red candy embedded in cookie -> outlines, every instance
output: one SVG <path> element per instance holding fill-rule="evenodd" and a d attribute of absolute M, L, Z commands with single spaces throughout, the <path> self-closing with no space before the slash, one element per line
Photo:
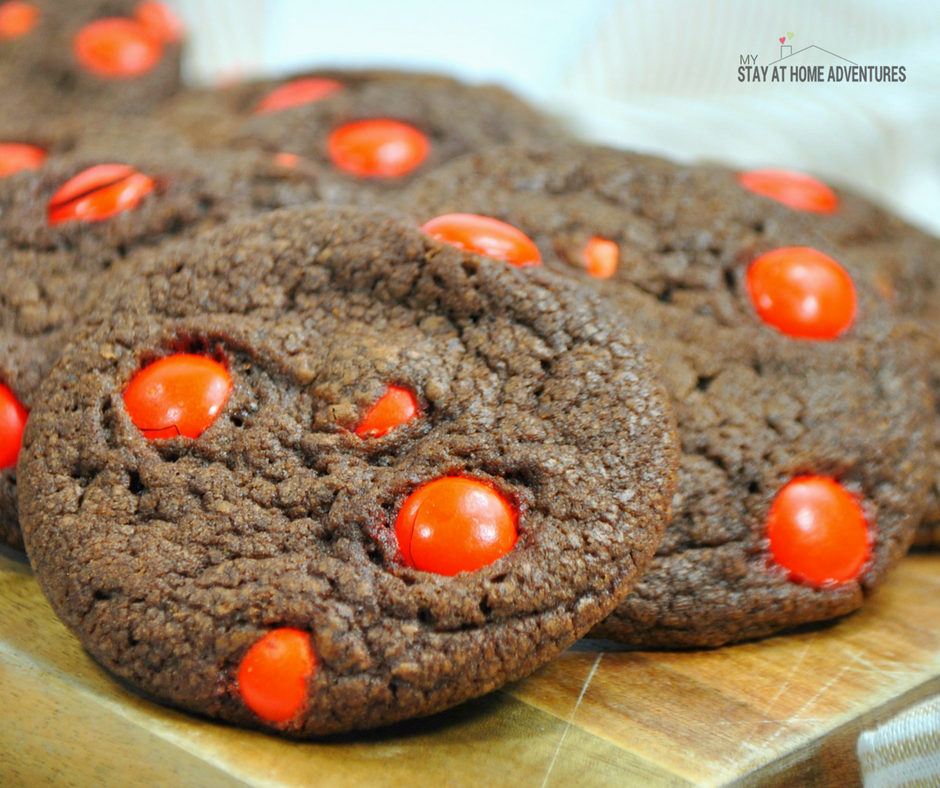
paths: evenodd
<path fill-rule="evenodd" d="M 334 80 L 322 78 L 303 78 L 292 81 L 277 88 L 258 103 L 254 110 L 254 114 L 268 114 L 278 112 L 289 108 L 319 101 L 341 91 L 344 87 L 341 83 Z"/>
<path fill-rule="evenodd" d="M 619 259 L 619 246 L 614 242 L 597 237 L 593 237 L 588 243 L 584 252 L 584 259 L 588 273 L 597 278 L 610 278 L 616 271 Z"/>
<path fill-rule="evenodd" d="M 307 683 L 317 666 L 317 660 L 307 633 L 296 629 L 282 628 L 270 632 L 255 643 L 248 651 L 242 660 L 237 673 L 238 691 L 247 706 L 265 721 L 276 723 L 290 722 L 301 711 L 308 697 Z"/>
<path fill-rule="evenodd" d="M 73 41 L 73 53 L 79 65 L 85 70 L 97 76 L 110 79 L 130 79 L 144 75 L 155 67 L 163 56 L 163 44 L 139 21 L 116 17 L 97 20 L 83 27 L 76 35 Z"/>
<path fill-rule="evenodd" d="M 492 218 L 471 214 L 447 214 L 435 218 L 423 225 L 422 230 L 435 239 L 447 243 L 460 249 L 507 262 L 518 267 L 538 265 L 542 262 L 539 251 L 531 239 L 515 227 Z"/>
<path fill-rule="evenodd" d="M 335 129 L 328 138 L 328 154 L 334 166 L 343 171 L 361 178 L 378 179 L 399 177 L 408 174 L 420 166 L 430 152 L 430 143 L 425 135 L 413 126 L 386 118 L 353 122 Z"/>
<path fill-rule="evenodd" d="M 0 40 L 14 40 L 29 34 L 38 24 L 40 17 L 40 10 L 32 4 L 21 0 L 9 0 L 0 4 Z"/>
<path fill-rule="evenodd" d="M 394 428 L 411 420 L 417 414 L 417 403 L 414 395 L 408 390 L 394 386 L 390 386 L 387 391 L 372 407 L 355 430 L 356 434 L 361 437 L 382 437 Z"/>
<path fill-rule="evenodd" d="M 47 157 L 46 151 L 32 145 L 20 143 L 0 143 L 0 178 L 10 175 L 21 170 L 40 168 Z"/>
<path fill-rule="evenodd" d="M 162 359 L 140 370 L 131 381 L 124 394 L 125 407 L 132 421 L 149 439 L 166 438 L 181 436 L 196 438 L 211 425 L 230 395 L 233 384 L 228 370 L 218 362 L 203 356 L 188 354 L 176 354 Z"/>
<path fill-rule="evenodd" d="M 89 168 L 68 181 L 53 195 L 48 204 L 48 221 L 50 225 L 76 220 L 92 222 L 105 220 L 119 213 L 136 207 L 141 200 L 155 188 L 153 180 L 126 165 L 104 164 Z"/>
<path fill-rule="evenodd" d="M 747 272 L 747 284 L 751 299 L 761 319 L 783 333 L 797 338 L 822 340 L 835 338 L 848 329 L 854 319 L 857 303 L 854 283 L 846 271 L 833 259 L 814 249 L 806 247 L 788 247 L 775 250 L 759 257 L 751 264 Z"/>
<path fill-rule="evenodd" d="M 795 579 L 817 586 L 843 582 L 857 577 L 869 557 L 869 533 L 862 509 L 854 498 L 840 485 L 829 478 L 807 476 L 796 478 L 781 489 L 773 503 L 767 520 L 767 535 L 774 560 L 789 571 Z"/>
<path fill-rule="evenodd" d="M 832 189 L 824 183 L 810 176 L 801 173 L 779 169 L 764 169 L 738 174 L 738 181 L 745 188 L 757 194 L 777 201 L 796 210 L 829 214 L 838 210 L 838 198 Z"/>
<path fill-rule="evenodd" d="M 396 519 L 395 528 L 398 543 L 407 564 L 419 570 L 449 576 L 476 570 L 492 563 L 512 550 L 517 538 L 516 516 L 511 505 L 491 487 L 481 482 L 462 477 L 444 477 L 422 486 L 406 499 Z"/>
<path fill-rule="evenodd" d="M 135 7 L 134 14 L 135 19 L 143 25 L 153 38 L 160 42 L 167 44 L 178 43 L 183 39 L 184 28 L 182 22 L 172 9 L 163 3 L 155 0 L 144 0 Z"/>
<path fill-rule="evenodd" d="M 28 413 L 15 396 L 5 385 L 0 384 L 0 471 L 16 466 L 22 440 L 22 436 Z"/>

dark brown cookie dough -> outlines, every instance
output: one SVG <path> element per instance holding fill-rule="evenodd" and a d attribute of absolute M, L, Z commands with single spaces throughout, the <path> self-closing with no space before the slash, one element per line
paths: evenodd
<path fill-rule="evenodd" d="M 83 303 L 90 279 L 89 273 L 76 264 L 74 256 L 63 252 L 41 253 L 0 248 L 0 381 L 27 410 L 31 408 L 42 377 L 51 366 L 64 339 L 61 328 L 71 324 L 75 304 Z M 17 516 L 17 476 L 15 467 L 0 471 L 0 544 L 24 549 Z"/>
<path fill-rule="evenodd" d="M 11 41 L 0 41 L 0 80 L 4 93 L 4 102 L 0 103 L 0 119 L 14 119 L 24 110 L 33 117 L 52 116 L 86 110 L 96 110 L 122 115 L 146 114 L 178 91 L 180 87 L 181 42 L 162 44 L 162 54 L 153 67 L 141 74 L 126 78 L 105 77 L 91 73 L 78 62 L 74 50 L 75 37 L 88 25 L 106 18 L 117 18 L 134 25 L 134 15 L 140 3 L 136 0 L 30 0 L 40 11 L 39 21 L 29 34 Z"/>
<path fill-rule="evenodd" d="M 935 407 L 940 409 L 940 239 L 915 228 L 856 195 L 840 192 L 840 209 L 831 216 L 809 218 L 810 229 L 821 238 L 820 245 L 829 245 L 849 254 L 855 272 L 866 279 L 884 302 L 892 307 L 899 320 L 910 323 L 911 341 L 920 345 L 934 397 Z M 913 543 L 921 547 L 940 547 L 940 410 L 934 421 L 934 445 L 928 464 L 932 478 L 927 505 Z"/>
<path fill-rule="evenodd" d="M 112 292 L 44 382 L 26 431 L 20 501 L 27 546 L 38 579 L 58 613 L 102 665 L 165 702 L 247 726 L 265 725 L 241 700 L 236 672 L 248 649 L 270 630 L 290 627 L 310 634 L 318 666 L 306 685 L 308 700 L 292 722 L 265 726 L 296 738 L 373 726 L 442 709 L 524 675 L 579 637 L 621 599 L 656 549 L 673 496 L 678 449 L 665 394 L 654 380 L 643 350 L 593 297 L 544 270 L 526 272 L 444 246 L 395 217 L 313 207 L 280 211 L 212 231 L 189 244 L 166 248 Z M 405 496 L 434 479 L 459 475 L 481 480 L 498 490 L 518 511 L 519 540 L 510 552 L 482 570 L 446 577 L 406 567 L 392 527 Z M 201 437 L 148 441 L 128 417 L 122 393 L 141 368 L 180 349 L 214 357 L 227 367 L 235 383 L 231 398 Z M 415 393 L 420 416 L 381 438 L 360 438 L 353 430 L 368 408 L 394 383 Z"/>
<path fill-rule="evenodd" d="M 940 268 L 940 240 L 914 227 L 858 194 L 833 187 L 834 210 L 820 212 L 792 209 L 772 199 L 755 195 L 746 199 L 746 212 L 755 229 L 770 242 L 785 244 L 788 238 L 803 237 L 808 244 L 845 258 L 855 277 L 863 279 L 882 302 L 892 307 L 899 320 L 910 322 L 908 341 L 918 344 L 925 358 L 935 402 L 940 408 L 940 326 L 936 317 L 940 312 L 940 290 L 937 273 Z M 915 537 L 915 544 L 921 546 L 940 546 L 940 422 L 935 420 L 935 445 L 928 463 L 932 479 L 927 506 Z M 710 201 L 702 220 L 717 225 L 742 222 L 742 203 L 732 196 L 736 182 L 732 183 L 733 173 L 726 171 L 720 176 L 724 198 Z M 764 213 L 759 219 L 755 214 L 758 210 Z"/>
<path fill-rule="evenodd" d="M 171 148 L 170 139 L 159 133 L 165 147 L 138 145 L 132 135 L 122 141 L 93 138 L 79 141 L 65 157 L 50 157 L 40 170 L 21 172 L 0 181 L 0 242 L 19 249 L 67 249 L 81 252 L 103 262 L 127 255 L 137 245 L 156 245 L 174 236 L 189 236 L 234 217 L 317 200 L 321 198 L 321 187 L 315 175 L 281 167 L 266 153 L 246 151 L 195 152 L 183 146 Z M 50 226 L 48 219 L 49 202 L 64 184 L 84 171 L 102 164 L 125 164 L 154 181 L 154 189 L 135 206 L 104 221 L 71 221 Z"/>
<path fill-rule="evenodd" d="M 187 238 L 237 216 L 265 212 L 277 207 L 317 200 L 320 186 L 314 176 L 277 166 L 267 154 L 256 152 L 193 152 L 174 134 L 145 120 L 123 121 L 120 133 L 104 118 L 85 117 L 79 122 L 46 123 L 46 140 L 53 150 L 68 150 L 68 154 L 51 156 L 40 170 L 24 171 L 0 180 L 0 379 L 27 409 L 32 407 L 39 382 L 55 360 L 58 348 L 70 339 L 71 328 L 89 300 L 94 304 L 109 289 L 111 268 L 122 263 L 134 268 L 134 255 L 141 249 Z M 93 166 L 105 163 L 127 164 L 154 180 L 154 190 L 135 207 L 100 222 L 73 221 L 49 226 L 48 201 L 69 179 Z M 16 469 L 6 469 L 0 476 L 0 543 L 23 547 L 15 515 Z"/>
<path fill-rule="evenodd" d="M 906 550 L 925 507 L 930 474 L 931 400 L 923 371 L 924 359 L 911 327 L 898 323 L 880 295 L 871 289 L 853 250 L 841 244 L 835 231 L 824 238 L 804 216 L 741 188 L 731 171 L 681 166 L 653 158 L 600 148 L 570 146 L 492 151 L 463 157 L 411 186 L 398 203 L 420 223 L 449 212 L 485 214 L 517 226 L 537 243 L 548 267 L 595 287 L 645 336 L 660 366 L 676 409 L 683 454 L 673 520 L 653 564 L 630 597 L 593 634 L 653 646 L 713 645 L 765 635 L 802 623 L 835 617 L 855 609 Z M 764 525 L 777 492 L 791 479 L 805 474 L 833 478 L 861 502 L 872 538 L 872 558 L 857 579 L 821 589 L 793 581 L 771 561 Z M 815 245 L 855 274 L 859 309 L 850 330 L 834 341 L 795 340 L 762 323 L 746 294 L 745 273 L 754 258 L 777 247 Z M 612 279 L 593 278 L 585 271 L 584 250 L 592 236 L 613 241 L 619 246 L 619 265 Z"/>
<path fill-rule="evenodd" d="M 443 76 L 388 72 L 325 70 L 278 80 L 258 81 L 216 91 L 200 90 L 181 93 L 166 109 L 162 116 L 189 135 L 200 146 L 214 147 L 221 145 L 257 148 L 296 155 L 308 166 L 317 167 L 328 180 L 332 201 L 355 202 L 390 194 L 419 174 L 424 173 L 457 156 L 492 145 L 557 140 L 563 136 L 559 126 L 505 90 L 494 86 L 471 86 Z M 413 173 L 390 179 L 362 179 L 336 170 L 327 153 L 329 134 L 346 123 L 373 119 L 389 119 L 409 124 L 424 134 L 430 143 L 430 154 Z M 259 105 L 271 92 L 298 79 L 334 80 L 343 88 L 321 100 L 269 113 L 255 113 Z"/>
<path fill-rule="evenodd" d="M 101 162 L 139 159 L 153 162 L 166 157 L 178 157 L 194 153 L 193 149 L 184 136 L 166 124 L 149 118 L 119 118 L 107 113 L 85 112 L 55 116 L 38 116 L 25 112 L 15 118 L 0 118 L 0 144 L 9 143 L 32 146 L 41 150 L 54 163 L 68 157 L 88 159 L 94 158 Z"/>

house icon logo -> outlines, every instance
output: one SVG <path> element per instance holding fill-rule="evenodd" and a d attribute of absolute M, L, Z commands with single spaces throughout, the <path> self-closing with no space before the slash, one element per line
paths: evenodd
<path fill-rule="evenodd" d="M 816 50 L 823 52 L 853 65 L 859 65 L 851 60 L 814 44 L 805 47 L 794 52 L 790 41 L 794 38 L 794 33 L 788 31 L 787 35 L 778 39 L 780 43 L 780 57 L 776 60 L 771 62 L 769 65 L 774 65 L 789 58 L 794 57 L 810 50 Z"/>

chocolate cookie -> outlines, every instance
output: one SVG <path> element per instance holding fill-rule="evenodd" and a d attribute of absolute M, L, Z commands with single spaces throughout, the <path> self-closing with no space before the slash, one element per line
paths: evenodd
<path fill-rule="evenodd" d="M 542 269 L 529 273 L 442 245 L 398 219 L 344 209 L 288 209 L 228 225 L 153 256 L 145 269 L 123 279 L 46 379 L 26 430 L 20 500 L 26 544 L 38 579 L 57 612 L 102 665 L 159 699 L 197 712 L 298 737 L 369 727 L 438 711 L 526 674 L 568 645 L 613 608 L 651 557 L 668 517 L 678 451 L 667 401 L 636 341 L 592 297 Z M 163 407 L 150 378 L 165 366 L 198 366 L 183 387 L 198 404 Z"/>
<path fill-rule="evenodd" d="M 395 191 L 414 176 L 430 170 L 459 155 L 493 145 L 561 139 L 559 126 L 504 90 L 493 86 L 470 86 L 442 76 L 386 72 L 319 71 L 282 80 L 248 83 L 217 91 L 193 91 L 182 94 L 167 107 L 164 117 L 185 131 L 200 146 L 256 147 L 298 159 L 298 165 L 317 168 L 328 182 L 331 201 L 353 202 Z"/>
<path fill-rule="evenodd" d="M 829 210 L 817 211 L 796 210 L 787 218 L 790 224 L 799 222 L 806 233 L 820 238 L 820 244 L 849 253 L 854 274 L 865 278 L 885 302 L 893 306 L 899 319 L 911 322 L 914 335 L 911 339 L 922 345 L 935 401 L 940 406 L 940 334 L 937 316 L 940 312 L 940 283 L 937 272 L 940 265 L 940 240 L 915 228 L 861 197 L 841 190 L 833 190 Z M 940 547 L 940 419 L 935 424 L 935 443 L 929 464 L 933 476 L 928 504 L 915 537 L 915 545 Z M 782 196 L 774 193 L 774 186 L 784 181 L 791 193 L 796 176 L 789 173 L 746 173 L 742 179 L 753 186 L 770 199 L 779 200 Z M 803 193 L 824 188 L 821 183 L 804 178 Z"/>
<path fill-rule="evenodd" d="M 89 298 L 94 304 L 109 287 L 112 267 L 121 264 L 133 267 L 136 250 L 190 237 L 231 218 L 318 199 L 318 182 L 309 175 L 280 167 L 264 153 L 216 151 L 193 154 L 176 136 L 145 121 L 122 122 L 125 138 L 86 118 L 81 125 L 65 124 L 45 139 L 53 150 L 68 149 L 68 155 L 52 156 L 37 170 L 24 170 L 0 180 L 0 381 L 11 421 L 4 433 L 6 443 L 18 443 L 20 420 L 33 404 L 38 384 L 57 356 L 57 349 L 70 338 L 71 328 Z M 22 548 L 16 516 L 15 447 L 0 466 L 0 542 Z"/>
<path fill-rule="evenodd" d="M 184 137 L 167 125 L 148 118 L 119 118 L 105 113 L 85 112 L 55 116 L 36 116 L 27 111 L 14 118 L 0 118 L 0 180 L 23 170 L 33 170 L 41 168 L 49 157 L 97 158 L 104 161 L 113 161 L 125 158 L 155 160 L 161 157 L 173 157 L 192 152 L 192 147 Z"/>
<path fill-rule="evenodd" d="M 921 231 L 857 194 L 834 188 L 812 177 L 784 170 L 758 170 L 735 175 L 736 184 L 759 197 L 747 200 L 749 216 L 753 219 L 755 210 L 763 210 L 763 217 L 754 223 L 770 242 L 785 244 L 787 238 L 805 238 L 806 242 L 844 257 L 854 277 L 864 279 L 881 301 L 893 307 L 898 319 L 911 323 L 909 341 L 918 344 L 928 370 L 935 402 L 940 406 L 940 342 L 936 317 L 939 308 L 937 272 L 940 263 L 940 240 Z M 928 465 L 933 478 L 927 505 L 913 543 L 922 546 L 940 546 L 940 421 L 935 421 L 935 443 Z M 734 198 L 710 201 L 704 221 L 711 223 L 741 223 L 740 208 Z M 729 193 L 735 190 L 726 171 L 723 186 Z"/>
<path fill-rule="evenodd" d="M 19 24 L 15 35 L 3 36 L 3 12 L 0 4 L 0 83 L 5 93 L 0 118 L 15 118 L 24 111 L 33 116 L 47 116 L 86 110 L 95 110 L 121 114 L 145 114 L 176 92 L 180 86 L 181 28 L 172 11 L 161 3 L 147 0 L 71 0 L 62 3 L 50 0 L 28 0 L 33 13 L 31 25 Z"/>
<path fill-rule="evenodd" d="M 183 233 L 191 235 L 235 216 L 321 199 L 321 187 L 314 176 L 279 166 L 270 155 L 258 152 L 213 151 L 196 153 L 185 147 L 147 147 L 127 138 L 122 142 L 82 141 L 66 156 L 47 159 L 41 170 L 21 172 L 0 180 L 0 242 L 22 249 L 71 249 L 104 261 L 126 256 L 135 245 L 153 245 Z"/>
<path fill-rule="evenodd" d="M 505 221 L 532 237 L 548 267 L 595 288 L 646 337 L 661 367 L 676 410 L 683 453 L 674 517 L 655 560 L 630 597 L 593 634 L 651 646 L 718 645 L 844 614 L 858 607 L 907 549 L 927 501 L 932 406 L 918 342 L 858 271 L 854 251 L 805 228 L 793 210 L 742 188 L 733 171 L 681 166 L 653 158 L 600 148 L 568 146 L 493 151 L 462 157 L 410 187 L 398 202 L 421 222 L 452 212 L 481 214 Z M 822 325 L 779 322 L 794 317 L 780 301 L 794 264 L 816 272 L 834 291 L 820 291 Z M 838 550 L 800 541 L 800 516 L 817 524 L 806 536 L 840 543 Z M 807 327 L 816 337 L 796 336 Z"/>

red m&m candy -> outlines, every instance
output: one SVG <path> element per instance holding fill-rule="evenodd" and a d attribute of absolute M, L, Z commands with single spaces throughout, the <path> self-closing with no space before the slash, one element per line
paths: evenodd
<path fill-rule="evenodd" d="M 196 438 L 211 425 L 227 400 L 232 389 L 232 381 L 228 370 L 218 362 L 203 356 L 188 354 L 177 354 L 162 359 L 140 370 L 129 384 L 124 394 L 125 407 L 133 423 L 151 439 L 181 436 Z"/>
<path fill-rule="evenodd" d="M 848 329 L 854 319 L 857 303 L 854 283 L 846 271 L 833 259 L 814 249 L 806 247 L 787 247 L 764 254 L 751 264 L 747 273 L 747 285 L 751 299 L 760 318 L 783 333 L 797 338 L 822 340 L 835 338 Z"/>
<path fill-rule="evenodd" d="M 12 392 L 4 385 L 0 383 L 0 471 L 16 466 L 22 442 L 22 436 L 28 414 Z"/>
<path fill-rule="evenodd" d="M 40 10 L 31 3 L 20 0 L 10 0 L 0 3 L 0 40 L 13 40 L 29 34 L 38 24 L 40 17 Z"/>
<path fill-rule="evenodd" d="M 343 171 L 362 178 L 379 179 L 401 177 L 415 170 L 426 158 L 430 151 L 430 143 L 425 135 L 413 126 L 386 118 L 353 122 L 335 129 L 328 138 L 328 155 L 334 166 Z"/>
<path fill-rule="evenodd" d="M 462 477 L 444 477 L 424 485 L 409 496 L 402 505 L 395 522 L 397 541 L 407 564 L 420 570 L 448 576 L 475 570 L 493 563 L 512 549 L 517 539 L 516 515 L 511 505 L 491 487 L 481 482 Z"/>
<path fill-rule="evenodd" d="M 342 90 L 344 86 L 339 82 L 330 79 L 320 78 L 301 78 L 282 85 L 274 90 L 258 103 L 254 110 L 254 114 L 266 114 L 278 112 L 289 108 L 322 100 Z"/>
<path fill-rule="evenodd" d="M 610 278 L 616 272 L 619 260 L 619 247 L 615 242 L 599 238 L 594 236 L 588 243 L 584 251 L 584 260 L 588 273 L 597 278 Z"/>
<path fill-rule="evenodd" d="M 317 666 L 317 659 L 313 651 L 309 634 L 289 627 L 272 630 L 252 646 L 241 661 L 237 673 L 238 692 L 247 706 L 265 721 L 277 723 L 289 722 L 301 711 L 308 698 L 308 681 Z"/>
<path fill-rule="evenodd" d="M 417 414 L 417 403 L 413 394 L 408 390 L 394 386 L 390 386 L 385 394 L 375 403 L 355 429 L 356 434 L 361 437 L 382 437 L 394 428 L 411 420 Z"/>
<path fill-rule="evenodd" d="M 838 207 L 838 198 L 831 188 L 822 182 L 810 176 L 801 173 L 779 169 L 764 169 L 738 174 L 738 181 L 745 188 L 759 195 L 773 199 L 793 209 L 827 214 L 835 212 Z"/>
<path fill-rule="evenodd" d="M 772 554 L 776 562 L 788 570 L 795 579 L 817 586 L 843 582 L 857 577 L 869 557 L 869 533 L 861 507 L 841 485 L 825 477 L 804 476 L 796 478 L 782 488 L 773 502 L 767 521 L 767 536 Z"/>
<path fill-rule="evenodd" d="M 156 0 L 144 0 L 135 7 L 134 17 L 157 41 L 168 44 L 182 41 L 184 31 L 182 23 L 178 16 L 165 4 Z"/>
<path fill-rule="evenodd" d="M 98 77 L 113 79 L 129 79 L 141 76 L 152 70 L 163 56 L 163 44 L 139 21 L 117 17 L 111 17 L 98 20 L 87 25 L 77 33 L 73 41 L 73 54 L 80 67 Z"/>
<path fill-rule="evenodd" d="M 41 166 L 47 157 L 46 152 L 36 146 L 19 143 L 0 143 L 0 178 L 4 177 L 25 169 L 36 169 Z"/>
<path fill-rule="evenodd" d="M 48 223 L 54 225 L 67 221 L 78 220 L 90 222 L 105 220 L 121 212 L 136 207 L 141 200 L 155 188 L 153 180 L 126 165 L 107 164 L 91 167 L 68 181 L 53 195 L 48 204 Z"/>
<path fill-rule="evenodd" d="M 541 263 L 539 250 L 531 239 L 515 227 L 492 218 L 471 214 L 447 214 L 431 220 L 421 227 L 423 231 L 437 240 L 447 243 L 460 249 L 507 262 L 519 267 L 537 265 Z"/>

